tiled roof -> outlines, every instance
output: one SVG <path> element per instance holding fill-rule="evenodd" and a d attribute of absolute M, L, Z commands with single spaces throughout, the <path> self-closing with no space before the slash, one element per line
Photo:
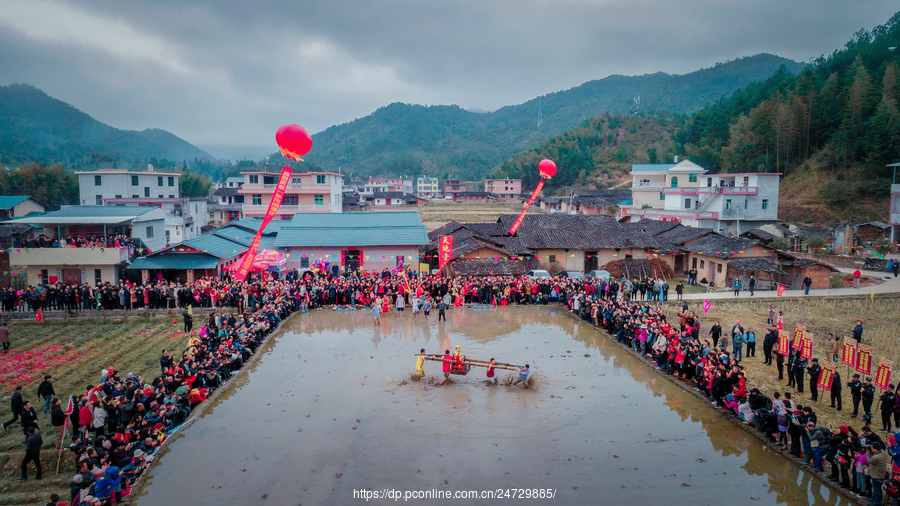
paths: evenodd
<path fill-rule="evenodd" d="M 232 258 L 242 253 L 247 250 L 247 246 L 213 234 L 206 234 L 183 242 L 184 244 L 209 253 L 220 258 Z"/>
<path fill-rule="evenodd" d="M 686 226 L 678 224 L 678 226 L 657 234 L 653 237 L 657 242 L 660 249 L 668 251 L 677 251 L 686 243 L 707 235 L 713 235 L 720 236 L 710 229 L 706 229 Z"/>
<path fill-rule="evenodd" d="M 142 270 L 146 269 L 150 270 L 171 269 L 215 269 L 219 262 L 219 258 L 210 254 L 200 253 L 170 253 L 137 258 L 126 268 L 130 270 Z"/>
<path fill-rule="evenodd" d="M 538 215 L 525 215 L 519 230 L 539 228 L 544 229 L 597 229 L 617 223 L 615 218 L 611 216 L 601 215 L 582 215 L 550 214 Z M 503 230 L 509 230 L 517 218 L 517 215 L 501 215 L 498 221 L 502 226 Z"/>
<path fill-rule="evenodd" d="M 561 229 L 545 228 L 521 229 L 516 233 L 525 247 L 533 250 L 540 249 L 581 249 L 585 250 L 608 249 L 641 248 L 655 247 L 656 242 L 639 230 L 628 229 L 618 224 L 613 220 L 613 224 L 603 227 L 576 229 Z"/>
<path fill-rule="evenodd" d="M 757 242 L 746 240 L 729 238 L 713 233 L 687 243 L 680 248 L 685 251 L 713 256 L 721 258 L 726 258 L 738 252 L 747 250 L 754 246 L 758 246 Z"/>
<path fill-rule="evenodd" d="M 232 188 L 224 187 L 216 190 L 213 195 L 215 197 L 226 196 L 235 196 L 240 194 L 237 188 Z"/>
<path fill-rule="evenodd" d="M 526 263 L 520 260 L 503 260 L 473 259 L 456 259 L 451 262 L 454 274 L 458 276 L 481 276 L 486 275 L 509 276 L 516 276 L 525 274 L 528 270 Z"/>
<path fill-rule="evenodd" d="M 758 271 L 767 272 L 782 272 L 780 264 L 773 258 L 741 258 L 739 259 L 734 259 L 727 262 L 730 267 L 749 272 L 754 272 Z"/>
<path fill-rule="evenodd" d="M 741 235 L 747 235 L 752 236 L 764 241 L 769 241 L 775 238 L 775 235 L 765 231 L 758 228 L 756 228 L 748 231 Z"/>
<path fill-rule="evenodd" d="M 624 224 L 625 227 L 641 230 L 651 236 L 656 236 L 662 233 L 683 225 L 676 222 L 646 219 L 645 219 L 632 223 Z"/>

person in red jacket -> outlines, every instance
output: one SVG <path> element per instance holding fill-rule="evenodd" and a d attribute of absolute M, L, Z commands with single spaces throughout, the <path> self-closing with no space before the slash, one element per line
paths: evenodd
<path fill-rule="evenodd" d="M 79 430 L 81 431 L 84 438 L 87 438 L 87 432 L 90 425 L 93 419 L 93 410 L 89 401 L 85 401 L 79 411 L 78 420 Z"/>
<path fill-rule="evenodd" d="M 447 349 L 444 356 L 442 357 L 443 361 L 443 366 L 444 380 L 439 384 L 441 385 L 445 384 L 451 381 L 450 377 L 453 358 L 450 354 L 450 350 Z"/>

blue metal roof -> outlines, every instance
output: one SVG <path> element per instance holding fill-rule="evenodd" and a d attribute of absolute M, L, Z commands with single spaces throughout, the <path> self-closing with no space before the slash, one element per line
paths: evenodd
<path fill-rule="evenodd" d="M 11 209 L 22 202 L 30 198 L 29 196 L 10 195 L 12 196 L 0 196 L 0 209 Z"/>
<path fill-rule="evenodd" d="M 206 252 L 220 258 L 232 258 L 247 250 L 247 246 L 213 234 L 207 234 L 199 237 L 184 241 L 184 244 Z"/>
<path fill-rule="evenodd" d="M 380 213 L 317 213 L 295 214 L 289 227 L 282 228 L 273 245 L 280 248 L 292 247 L 404 245 L 424 245 L 429 244 L 426 227 L 422 225 L 419 212 L 384 212 Z"/>
<path fill-rule="evenodd" d="M 140 257 L 135 260 L 126 268 L 132 270 L 150 270 L 173 269 L 216 269 L 220 259 L 210 254 L 200 253 L 173 253 L 171 254 L 162 254 L 145 257 Z"/>
<path fill-rule="evenodd" d="M 211 230 L 211 234 L 226 238 L 233 241 L 249 246 L 255 235 L 254 233 L 242 228 L 231 226 Z"/>
<path fill-rule="evenodd" d="M 618 203 L 619 206 L 622 206 L 633 205 L 633 199 L 631 198 L 630 198 L 623 200 L 624 201 Z"/>
<path fill-rule="evenodd" d="M 240 227 L 244 229 L 249 230 L 255 235 L 262 223 L 262 218 L 247 218 L 231 223 L 231 225 Z M 276 234 L 282 227 L 287 226 L 291 223 L 290 220 L 272 220 L 266 227 L 264 234 Z"/>
<path fill-rule="evenodd" d="M 673 164 L 632 164 L 632 171 L 664 171 L 674 166 Z"/>

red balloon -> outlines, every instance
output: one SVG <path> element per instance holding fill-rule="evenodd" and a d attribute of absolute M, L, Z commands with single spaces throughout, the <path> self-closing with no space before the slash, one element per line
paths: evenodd
<path fill-rule="evenodd" d="M 276 133 L 276 142 L 279 146 L 282 154 L 287 157 L 296 160 L 302 160 L 301 156 L 309 152 L 312 146 L 312 141 L 311 137 L 303 127 L 295 124 L 289 124 L 280 127 Z"/>
<path fill-rule="evenodd" d="M 548 159 L 543 159 L 539 164 L 539 172 L 541 177 L 544 178 L 550 179 L 556 174 L 557 170 L 556 166 L 554 162 Z"/>

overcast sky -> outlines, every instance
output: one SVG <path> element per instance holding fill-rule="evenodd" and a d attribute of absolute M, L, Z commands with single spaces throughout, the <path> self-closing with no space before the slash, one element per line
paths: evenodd
<path fill-rule="evenodd" d="M 728 60 L 765 51 L 802 62 L 842 47 L 856 31 L 885 23 L 900 7 L 896 0 L 552 0 L 317 0 L 144 0 L 0 0 L 0 84 L 29 83 L 110 125 L 125 129 L 163 128 L 199 146 L 229 145 L 266 147 L 261 152 L 275 151 L 274 132 L 284 123 L 300 123 L 312 133 L 367 115 L 390 102 L 457 104 L 468 109 L 492 110 L 613 74 L 686 73 Z"/>

